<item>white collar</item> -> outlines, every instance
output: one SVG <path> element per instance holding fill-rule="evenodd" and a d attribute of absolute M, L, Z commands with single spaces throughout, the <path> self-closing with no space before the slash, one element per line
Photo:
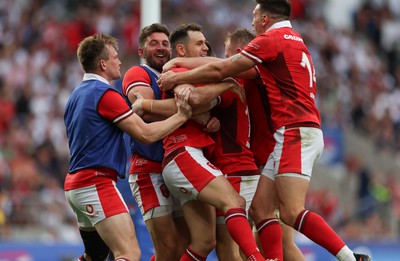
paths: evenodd
<path fill-rule="evenodd" d="M 96 80 L 103 82 L 109 85 L 111 84 L 106 80 L 106 79 L 101 76 L 97 74 L 91 73 L 85 73 L 83 77 L 83 81 Z"/>
<path fill-rule="evenodd" d="M 266 32 L 270 30 L 279 28 L 288 27 L 292 28 L 291 22 L 289 20 L 286 20 L 282 21 L 275 23 L 270 27 L 266 30 Z"/>

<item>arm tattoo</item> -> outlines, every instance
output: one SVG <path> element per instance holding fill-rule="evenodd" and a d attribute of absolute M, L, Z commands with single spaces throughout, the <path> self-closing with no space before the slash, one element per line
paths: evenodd
<path fill-rule="evenodd" d="M 239 54 L 235 54 L 235 55 L 231 57 L 231 60 L 233 63 L 238 60 L 242 58 L 242 57 L 241 53 L 237 53 Z"/>

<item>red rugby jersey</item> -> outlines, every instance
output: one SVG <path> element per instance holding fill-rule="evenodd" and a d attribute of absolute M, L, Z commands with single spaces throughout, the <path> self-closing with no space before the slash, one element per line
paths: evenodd
<path fill-rule="evenodd" d="M 266 89 L 260 78 L 255 79 L 248 79 L 244 80 L 243 85 L 245 92 L 248 106 L 250 122 L 250 148 L 254 155 L 254 158 L 257 166 L 265 165 L 270 154 L 273 150 L 275 145 L 275 141 L 273 134 L 272 124 L 268 98 Z"/>
<path fill-rule="evenodd" d="M 172 151 L 181 147 L 188 146 L 198 148 L 207 148 L 211 151 L 215 144 L 209 134 L 203 131 L 204 126 L 202 126 L 196 122 L 192 120 L 188 120 L 187 122 L 167 136 L 163 140 L 164 147 L 165 153 L 164 155 L 168 155 Z M 185 71 L 189 69 L 185 68 L 173 68 L 172 70 L 175 72 Z M 201 86 L 196 86 L 197 88 L 201 88 Z"/>
<path fill-rule="evenodd" d="M 258 169 L 255 163 L 253 154 L 250 148 L 250 127 L 247 104 L 246 102 L 242 103 L 238 95 L 230 90 L 225 92 L 221 96 L 221 103 L 212 109 L 211 114 L 220 120 L 220 130 L 214 133 L 211 133 L 211 136 L 217 144 L 212 154 L 211 162 L 221 170 L 225 174 L 229 176 L 250 175 L 258 174 Z"/>
<path fill-rule="evenodd" d="M 315 71 L 310 54 L 300 35 L 292 29 L 289 21 L 283 21 L 275 24 L 263 34 L 257 37 L 246 46 L 242 53 L 245 56 L 259 64 L 260 75 L 267 89 L 270 106 L 274 131 L 283 126 L 289 126 L 294 124 L 309 123 L 314 123 L 320 126 L 320 115 L 315 104 L 316 90 Z"/>

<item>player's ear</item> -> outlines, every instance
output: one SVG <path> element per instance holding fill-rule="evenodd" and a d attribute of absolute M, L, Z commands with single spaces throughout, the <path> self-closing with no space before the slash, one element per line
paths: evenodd
<path fill-rule="evenodd" d="M 105 71 L 106 69 L 106 61 L 102 59 L 100 59 L 98 63 L 99 65 L 99 67 L 101 71 Z"/>
<path fill-rule="evenodd" d="M 143 49 L 139 47 L 138 49 L 138 53 L 139 57 L 144 58 L 144 53 Z"/>
<path fill-rule="evenodd" d="M 270 16 L 269 18 L 268 14 L 263 14 L 262 17 L 262 21 L 261 19 L 262 23 L 263 27 L 264 26 L 269 23 Z"/>
<path fill-rule="evenodd" d="M 176 47 L 176 51 L 179 57 L 180 56 L 185 56 L 186 50 L 184 45 L 182 44 L 177 44 Z"/>

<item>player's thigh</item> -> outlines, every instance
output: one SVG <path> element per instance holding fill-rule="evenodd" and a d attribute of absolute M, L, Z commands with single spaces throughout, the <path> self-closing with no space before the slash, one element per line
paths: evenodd
<path fill-rule="evenodd" d="M 275 181 L 276 183 L 276 187 L 279 200 L 279 206 L 280 214 L 282 221 L 289 225 L 293 225 L 298 214 L 304 209 L 306 194 L 308 190 L 309 186 L 309 181 L 306 179 L 298 177 L 291 177 L 287 176 L 281 177 L 277 176 Z"/>
<path fill-rule="evenodd" d="M 245 208 L 245 201 L 231 185 L 225 177 L 219 176 L 210 182 L 198 195 L 198 199 L 202 201 L 212 205 L 216 208 L 220 210 L 224 213 L 231 208 Z"/>
<path fill-rule="evenodd" d="M 177 234 L 176 233 L 176 229 L 174 221 L 171 215 L 167 215 L 163 216 L 149 219 L 145 222 L 153 241 L 155 241 L 155 245 L 161 244 L 164 245 L 170 245 L 171 247 L 175 247 Z"/>
<path fill-rule="evenodd" d="M 111 250 L 116 256 L 127 253 L 132 253 L 132 249 L 139 249 L 135 231 L 131 217 L 128 213 L 119 213 L 121 214 L 114 215 L 103 220 L 96 224 L 95 227 L 98 232 L 103 239 L 110 248 Z"/>

